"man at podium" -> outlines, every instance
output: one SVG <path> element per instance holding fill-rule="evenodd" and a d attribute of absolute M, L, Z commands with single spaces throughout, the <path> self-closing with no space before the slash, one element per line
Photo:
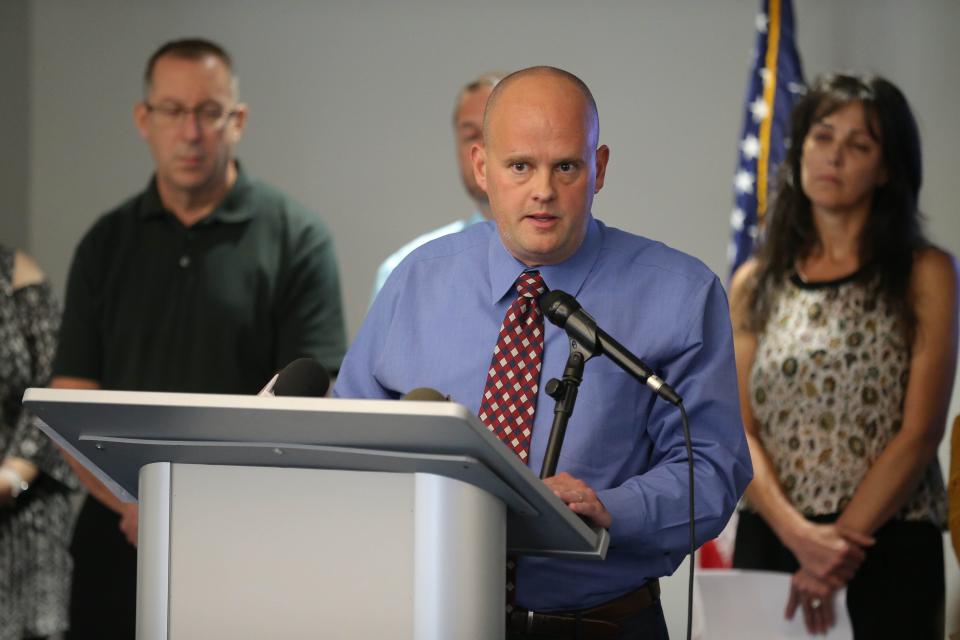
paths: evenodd
<path fill-rule="evenodd" d="M 472 157 L 477 182 L 488 194 L 494 219 L 421 246 L 397 267 L 377 298 L 343 364 L 334 394 L 346 398 L 397 398 L 417 387 L 432 387 L 470 409 L 537 474 L 543 461 L 554 411 L 544 382 L 561 376 L 570 350 L 564 330 L 545 322 L 536 302 L 546 290 L 562 290 L 573 295 L 605 331 L 643 359 L 685 399 L 694 454 L 697 544 L 715 536 L 725 524 L 752 473 L 739 412 L 728 305 L 720 282 L 701 262 L 659 243 L 606 226 L 591 215 L 592 200 L 603 186 L 610 149 L 600 144 L 597 107 L 587 86 L 572 74 L 551 67 L 534 67 L 510 75 L 496 86 L 486 106 L 483 145 L 474 146 Z M 555 476 L 544 481 L 572 510 L 610 531 L 610 548 L 605 562 L 520 557 L 513 576 L 508 569 L 508 637 L 666 638 L 657 579 L 674 571 L 689 550 L 687 461 L 679 412 L 604 357 L 588 361 Z"/>

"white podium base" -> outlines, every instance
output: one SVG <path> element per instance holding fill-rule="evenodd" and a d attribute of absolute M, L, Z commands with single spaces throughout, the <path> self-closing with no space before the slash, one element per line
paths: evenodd
<path fill-rule="evenodd" d="M 139 489 L 141 500 L 138 576 L 137 639 L 142 640 L 213 638 L 301 638 L 446 640 L 503 638 L 504 568 L 506 517 L 504 503 L 476 486 L 438 475 L 285 468 L 153 463 L 141 468 Z"/>

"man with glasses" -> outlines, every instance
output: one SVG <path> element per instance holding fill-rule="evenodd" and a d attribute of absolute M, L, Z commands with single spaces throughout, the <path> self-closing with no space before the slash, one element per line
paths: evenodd
<path fill-rule="evenodd" d="M 51 387 L 70 388 L 254 394 L 273 373 L 298 357 L 313 357 L 335 374 L 345 350 L 345 333 L 338 276 L 331 237 L 320 219 L 273 188 L 249 179 L 234 154 L 247 122 L 247 107 L 238 101 L 237 82 L 228 53 L 212 42 L 194 39 L 169 42 L 155 52 L 146 66 L 144 100 L 134 107 L 134 120 L 154 159 L 155 175 L 145 190 L 101 218 L 79 243 L 70 271 L 61 337 Z M 135 623 L 137 507 L 122 503 L 86 470 L 70 461 L 90 493 L 79 516 L 72 546 L 75 562 L 71 609 L 71 638 L 133 638 Z"/>

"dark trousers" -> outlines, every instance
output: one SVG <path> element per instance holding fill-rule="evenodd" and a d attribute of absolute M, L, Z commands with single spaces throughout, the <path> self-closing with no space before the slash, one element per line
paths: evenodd
<path fill-rule="evenodd" d="M 940 640 L 944 637 L 945 589 L 942 532 L 932 523 L 891 520 L 875 533 L 876 544 L 867 549 L 865 561 L 847 587 L 847 608 L 856 639 L 909 638 L 913 640 Z M 737 530 L 733 564 L 735 568 L 768 570 L 794 573 L 799 567 L 796 558 L 780 541 L 762 518 L 755 513 L 741 512 Z M 836 520 L 836 515 L 809 518 L 814 522 L 824 523 Z"/>
<path fill-rule="evenodd" d="M 616 640 L 669 640 L 668 633 L 660 601 L 659 600 L 653 605 L 622 621 L 620 633 L 616 636 Z M 591 640 L 588 636 L 583 634 L 558 637 L 539 635 L 530 635 L 518 633 L 508 633 L 505 640 Z"/>
<path fill-rule="evenodd" d="M 88 496 L 78 517 L 71 548 L 74 560 L 73 584 L 71 592 L 69 640 L 122 640 L 135 638 L 136 602 L 136 575 L 137 563 L 136 548 L 127 542 L 119 527 L 119 516 L 96 500 Z"/>

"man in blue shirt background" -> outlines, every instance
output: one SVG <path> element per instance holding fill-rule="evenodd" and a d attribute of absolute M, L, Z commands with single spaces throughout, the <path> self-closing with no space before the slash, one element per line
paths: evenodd
<path fill-rule="evenodd" d="M 739 411 L 733 349 L 726 297 L 718 278 L 697 260 L 657 242 L 608 227 L 591 216 L 592 200 L 603 186 L 610 149 L 600 144 L 597 108 L 588 88 L 574 75 L 548 66 L 513 73 L 498 84 L 486 105 L 483 145 L 475 145 L 471 154 L 478 183 L 488 195 L 494 220 L 430 242 L 411 253 L 388 279 L 344 361 L 334 394 L 351 398 L 397 398 L 416 387 L 433 387 L 477 413 L 502 320 L 515 297 L 514 284 L 522 273 L 536 269 L 548 288 L 572 293 L 607 332 L 643 359 L 686 400 L 694 454 L 697 544 L 715 536 L 723 527 L 752 474 Z M 673 572 L 689 550 L 687 460 L 679 412 L 604 357 L 587 362 L 576 408 L 569 422 L 556 476 L 544 481 L 575 512 L 610 530 L 611 545 L 605 562 L 528 558 L 519 559 L 515 600 L 520 615 L 507 619 L 511 638 L 535 637 L 509 620 L 545 620 L 554 637 L 585 637 L 642 638 L 666 638 L 656 580 Z M 552 421 L 551 401 L 540 384 L 527 464 L 539 473 Z M 541 380 L 561 376 L 569 351 L 565 332 L 549 323 L 545 325 Z"/>
<path fill-rule="evenodd" d="M 456 97 L 453 115 L 453 124 L 459 170 L 465 190 L 477 208 L 469 218 L 457 220 L 419 236 L 407 243 L 388 257 L 378 268 L 371 298 L 372 302 L 391 273 L 407 255 L 420 246 L 434 239 L 457 232 L 491 217 L 489 203 L 486 193 L 478 185 L 473 171 L 471 153 L 473 146 L 482 143 L 482 126 L 485 104 L 494 87 L 504 75 L 499 73 L 485 73 L 472 80 L 461 88 Z"/>

